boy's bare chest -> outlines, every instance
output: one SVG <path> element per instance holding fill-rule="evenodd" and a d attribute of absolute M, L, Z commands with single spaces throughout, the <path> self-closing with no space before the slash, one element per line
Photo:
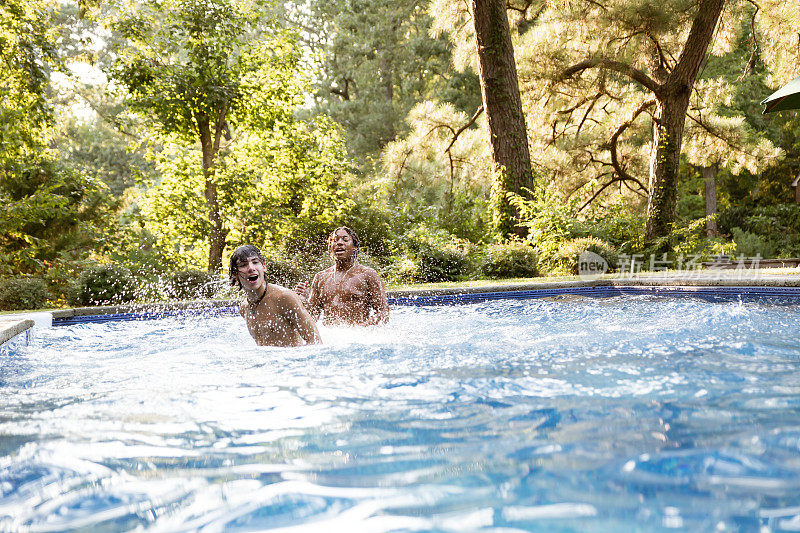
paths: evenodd
<path fill-rule="evenodd" d="M 338 275 L 330 274 L 322 281 L 321 288 L 321 295 L 322 299 L 330 302 L 339 301 L 344 302 L 363 301 L 367 299 L 368 295 L 367 286 L 363 277 L 359 275 L 353 275 L 342 279 Z"/>
<path fill-rule="evenodd" d="M 268 303 L 261 303 L 253 309 L 248 305 L 245 306 L 244 315 L 246 324 L 250 333 L 257 339 L 269 340 L 282 337 L 290 333 L 288 321 L 281 315 L 276 307 Z"/>

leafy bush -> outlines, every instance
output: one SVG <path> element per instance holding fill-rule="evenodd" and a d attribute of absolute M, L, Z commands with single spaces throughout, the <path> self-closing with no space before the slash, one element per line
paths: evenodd
<path fill-rule="evenodd" d="M 574 200 L 563 202 L 555 193 L 545 186 L 539 186 L 534 199 L 530 200 L 511 194 L 511 201 L 520 211 L 522 224 L 529 228 L 527 239 L 537 252 L 540 259 L 554 257 L 562 243 L 574 238 L 585 236 L 587 232 L 585 227 L 576 217 L 576 204 Z"/>
<path fill-rule="evenodd" d="M 0 309 L 5 310 L 28 310 L 42 308 L 46 303 L 48 296 L 47 283 L 40 278 L 31 276 L 22 276 L 20 277 L 8 278 L 0 280 Z"/>
<path fill-rule="evenodd" d="M 291 288 L 298 282 L 301 276 L 300 271 L 294 263 L 278 259 L 266 258 L 265 267 L 265 275 L 267 282 L 276 284 Z"/>
<path fill-rule="evenodd" d="M 733 236 L 738 248 L 741 244 L 744 249 L 759 251 L 763 252 L 762 257 L 770 258 L 775 257 L 796 257 L 800 255 L 800 204 L 779 204 L 756 207 L 742 206 L 730 208 L 721 213 L 718 218 L 718 226 L 721 232 Z M 738 228 L 742 233 L 735 233 L 734 228 Z M 754 236 L 758 238 L 762 242 L 756 242 Z"/>
<path fill-rule="evenodd" d="M 616 268 L 618 261 L 618 254 L 612 245 L 605 241 L 592 237 L 582 237 L 567 241 L 562 243 L 558 250 L 548 263 L 550 269 L 549 273 L 556 274 L 578 274 L 579 264 L 579 258 L 581 254 L 586 251 L 592 252 L 600 256 L 608 263 L 610 268 Z"/>
<path fill-rule="evenodd" d="M 756 234 L 745 231 L 738 227 L 733 227 L 731 231 L 736 248 L 734 254 L 746 257 L 754 257 L 759 256 L 763 258 L 769 258 L 774 257 L 775 253 L 774 246 L 767 240 Z"/>
<path fill-rule="evenodd" d="M 169 297 L 182 300 L 191 299 L 204 299 L 211 298 L 215 293 L 221 281 L 215 276 L 205 271 L 197 270 L 189 270 L 178 272 L 173 274 L 167 286 L 167 293 Z"/>
<path fill-rule="evenodd" d="M 405 254 L 395 257 L 391 265 L 387 270 L 388 277 L 394 281 L 401 282 L 429 282 L 454 281 L 465 278 L 468 272 L 469 261 L 466 253 L 457 249 L 424 247 L 413 254 Z"/>
<path fill-rule="evenodd" d="M 697 260 L 705 261 L 719 255 L 728 255 L 733 253 L 734 245 L 721 238 L 708 236 L 706 228 L 708 217 L 704 217 L 681 225 L 676 225 L 666 238 L 669 247 L 669 251 L 677 257 L 682 257 L 686 258 L 693 257 Z"/>
<path fill-rule="evenodd" d="M 415 257 L 409 255 L 395 256 L 387 271 L 387 275 L 391 281 L 402 283 L 412 283 L 421 281 L 423 277 L 420 264 Z"/>
<path fill-rule="evenodd" d="M 611 244 L 621 252 L 630 253 L 641 248 L 645 229 L 645 219 L 627 206 L 621 205 L 610 205 L 584 222 L 584 227 L 587 236 L 594 237 Z"/>
<path fill-rule="evenodd" d="M 532 247 L 519 241 L 512 241 L 508 243 L 488 245 L 485 251 L 480 266 L 481 273 L 491 278 L 501 278 L 532 277 L 537 275 L 537 257 Z"/>
<path fill-rule="evenodd" d="M 800 204 L 778 204 L 774 205 L 756 207 L 746 206 L 736 206 L 725 210 L 718 215 L 718 228 L 722 233 L 731 234 L 732 228 L 738 227 L 746 231 L 758 234 L 779 231 L 783 229 L 792 229 L 796 233 L 800 227 Z"/>
<path fill-rule="evenodd" d="M 68 299 L 70 305 L 104 305 L 125 303 L 133 301 L 136 297 L 137 282 L 128 269 L 118 265 L 99 265 L 89 268 L 81 273 Z"/>
<path fill-rule="evenodd" d="M 398 281 L 419 282 L 455 281 L 468 276 L 470 263 L 468 253 L 468 245 L 445 231 L 428 227 L 423 225 L 419 225 L 414 227 L 405 234 L 401 240 L 401 249 L 399 253 L 395 254 L 392 267 L 388 270 L 388 275 Z"/>
<path fill-rule="evenodd" d="M 421 281 L 427 282 L 448 281 L 455 281 L 461 278 L 466 272 L 468 264 L 467 254 L 456 248 L 444 247 L 446 248 L 425 247 L 418 252 L 417 256 L 420 266 L 420 270 L 422 277 Z"/>

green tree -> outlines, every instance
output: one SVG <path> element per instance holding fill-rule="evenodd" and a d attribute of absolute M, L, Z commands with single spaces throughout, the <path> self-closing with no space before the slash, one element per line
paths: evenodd
<path fill-rule="evenodd" d="M 478 118 L 457 110 L 452 104 L 426 101 L 413 108 L 406 119 L 410 130 L 408 134 L 388 145 L 381 155 L 384 172 L 382 184 L 392 205 L 404 206 L 415 223 L 425 221 L 430 225 L 438 225 L 458 237 L 476 241 L 488 240 L 490 223 L 487 217 L 490 190 L 494 179 L 490 149 L 485 130 L 474 126 Z"/>
<path fill-rule="evenodd" d="M 317 74 L 314 94 L 317 112 L 330 116 L 345 129 L 350 153 L 362 159 L 375 157 L 380 149 L 408 131 L 404 119 L 414 105 L 435 95 L 440 101 L 452 103 L 457 109 L 472 114 L 480 104 L 480 90 L 475 73 L 454 71 L 450 65 L 450 44 L 443 36 L 431 37 L 429 33 L 432 19 L 418 0 L 309 0 L 304 2 L 298 0 L 293 5 L 298 7 L 289 14 L 291 23 L 300 26 Z"/>
<path fill-rule="evenodd" d="M 522 98 L 535 165 L 568 197 L 581 196 L 585 207 L 600 197 L 604 205 L 619 202 L 648 212 L 648 235 L 668 233 L 674 211 L 682 155 L 701 167 L 715 164 L 730 170 L 763 168 L 776 154 L 774 147 L 758 138 L 759 127 L 746 109 L 730 105 L 741 75 L 752 58 L 737 56 L 730 51 L 749 34 L 766 42 L 781 42 L 786 56 L 792 49 L 785 39 L 791 32 L 789 9 L 774 2 L 763 3 L 761 12 L 746 2 L 728 2 L 720 25 L 722 1 L 677 0 L 658 3 L 634 0 L 623 2 L 579 2 L 555 5 L 545 2 L 507 2 L 521 84 Z M 436 0 L 430 9 L 435 18 L 434 29 L 449 34 L 457 68 L 476 68 L 476 59 L 466 5 L 448 0 Z M 782 37 L 761 35 L 767 18 Z M 768 55 L 763 44 L 753 55 Z"/>
<path fill-rule="evenodd" d="M 108 51 L 114 48 L 119 36 L 104 30 L 100 21 L 81 16 L 78 4 L 62 4 L 55 26 L 58 42 L 57 53 L 66 67 L 51 77 L 52 94 L 51 99 L 55 116 L 51 143 L 58 151 L 60 160 L 66 165 L 103 181 L 114 196 L 121 197 L 126 189 L 134 185 L 140 176 L 153 170 L 145 159 L 146 145 L 142 140 L 149 136 L 141 128 L 141 122 L 128 110 L 119 94 L 111 88 L 102 69 L 109 67 L 113 59 Z"/>
<path fill-rule="evenodd" d="M 330 121 L 322 117 L 313 122 L 294 122 L 261 132 L 240 132 L 240 140 L 230 148 L 215 170 L 220 217 L 231 244 L 250 242 L 263 246 L 265 251 L 290 255 L 318 246 L 333 226 L 346 222 L 346 214 L 353 206 L 348 194 L 349 171 L 352 167 L 347 158 L 341 133 Z M 197 150 L 187 150 L 181 142 L 167 143 L 158 156 L 157 173 L 161 176 L 159 182 L 139 193 L 135 201 L 141 210 L 141 219 L 147 231 L 156 237 L 156 248 L 172 256 L 177 268 L 192 268 L 205 254 L 209 221 L 194 215 L 202 206 L 203 175 Z"/>
<path fill-rule="evenodd" d="M 290 35 L 276 31 L 266 3 L 234 0 L 150 0 L 139 3 L 117 5 L 109 26 L 126 38 L 126 43 L 117 51 L 119 57 L 111 74 L 127 88 L 131 108 L 154 120 L 152 126 L 163 134 L 199 144 L 203 179 L 202 194 L 205 216 L 203 224 L 208 244 L 207 268 L 211 272 L 220 270 L 228 232 L 221 212 L 217 175 L 218 166 L 230 143 L 235 141 L 239 129 L 256 128 L 269 129 L 277 122 L 290 120 L 290 115 L 300 98 L 298 68 L 299 52 Z M 193 202 L 190 208 L 197 209 L 201 203 Z"/>
<path fill-rule="evenodd" d="M 70 168 L 60 162 L 56 151 L 49 148 L 54 115 L 50 99 L 50 77 L 53 71 L 62 67 L 56 48 L 55 3 L 34 1 L 0 3 L 0 60 L 7 66 L 0 84 L 0 202 L 0 268 L 5 275 L 19 272 L 42 273 L 60 262 L 78 259 L 90 250 L 102 247 L 102 227 L 106 225 L 113 203 L 102 182 Z"/>
<path fill-rule="evenodd" d="M 602 124 L 609 128 L 603 133 L 610 158 L 608 175 L 614 182 L 627 182 L 647 192 L 647 239 L 669 234 L 674 216 L 680 159 L 686 115 L 693 89 L 722 10 L 724 0 L 675 1 L 656 4 L 644 1 L 633 1 L 622 4 L 609 2 L 578 2 L 565 9 L 544 9 L 526 44 L 540 53 L 540 57 L 529 56 L 526 85 L 537 96 L 550 98 L 548 108 L 555 111 L 555 136 L 581 136 L 581 130 L 595 131 L 596 113 L 604 114 L 613 108 L 613 118 L 604 118 Z M 645 118 L 652 120 L 648 155 L 649 182 L 646 186 L 626 168 L 618 150 L 635 124 Z M 595 154 L 586 151 L 584 159 L 591 167 Z M 545 90 L 536 90 L 546 80 Z"/>

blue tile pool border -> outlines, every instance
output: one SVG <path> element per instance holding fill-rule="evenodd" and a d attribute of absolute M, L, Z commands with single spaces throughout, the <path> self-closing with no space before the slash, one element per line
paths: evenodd
<path fill-rule="evenodd" d="M 519 300 L 567 296 L 608 297 L 627 295 L 647 295 L 661 297 L 690 297 L 713 301 L 729 301 L 733 300 L 782 302 L 794 304 L 800 303 L 800 286 L 773 287 L 769 286 L 666 286 L 660 285 L 640 286 L 605 284 L 601 285 L 581 285 L 562 287 L 483 291 L 479 289 L 461 290 L 441 289 L 437 291 L 401 292 L 389 296 L 390 306 L 424 306 L 468 304 L 499 300 Z M 54 312 L 52 324 L 56 326 L 117 321 L 158 319 L 168 317 L 193 316 L 234 316 L 238 314 L 238 304 L 217 302 L 214 307 L 200 307 L 176 309 L 145 309 L 97 314 L 87 314 L 87 308 L 82 309 L 82 314 L 71 316 Z"/>

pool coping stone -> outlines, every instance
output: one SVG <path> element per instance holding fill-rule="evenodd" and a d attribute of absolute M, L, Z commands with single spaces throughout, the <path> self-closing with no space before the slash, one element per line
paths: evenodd
<path fill-rule="evenodd" d="M 0 346 L 9 341 L 18 335 L 27 331 L 33 327 L 35 323 L 32 319 L 0 319 Z"/>

